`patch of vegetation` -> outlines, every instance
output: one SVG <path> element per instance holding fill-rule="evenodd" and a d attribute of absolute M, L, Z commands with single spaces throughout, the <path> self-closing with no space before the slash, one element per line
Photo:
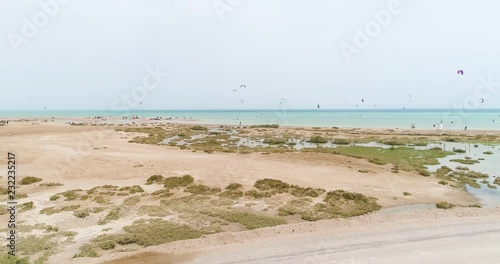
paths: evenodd
<path fill-rule="evenodd" d="M 126 206 L 131 206 L 135 205 L 141 201 L 141 199 L 137 196 L 132 196 L 134 197 L 129 197 L 124 200 L 122 204 Z"/>
<path fill-rule="evenodd" d="M 241 190 L 231 189 L 227 189 L 226 191 L 219 193 L 220 198 L 221 197 L 228 198 L 233 200 L 241 198 L 244 195 L 242 191 Z"/>
<path fill-rule="evenodd" d="M 325 138 L 319 135 L 314 135 L 313 137 L 312 135 L 308 141 L 309 143 L 313 143 L 320 144 L 328 143 L 328 139 Z"/>
<path fill-rule="evenodd" d="M 382 165 L 390 163 L 402 170 L 409 171 L 421 169 L 425 168 L 426 165 L 438 165 L 439 163 L 437 159 L 445 157 L 452 154 L 451 152 L 447 152 L 440 149 L 422 150 L 418 150 L 413 148 L 401 147 L 391 149 L 387 149 L 376 147 L 354 146 L 340 146 L 336 148 L 324 148 L 304 149 L 301 151 L 310 152 L 315 152 L 337 154 L 358 158 L 366 159 L 371 162 L 377 164 Z"/>
<path fill-rule="evenodd" d="M 438 183 L 442 185 L 446 185 L 449 183 L 447 181 L 443 180 L 442 180 L 438 182 Z"/>
<path fill-rule="evenodd" d="M 453 148 L 453 150 L 452 151 L 456 153 L 466 153 L 466 151 L 462 149 Z"/>
<path fill-rule="evenodd" d="M 65 198 L 65 201 L 71 201 L 76 200 L 79 196 L 78 192 L 83 191 L 79 189 L 75 189 L 77 190 L 71 190 L 61 193 Z"/>
<path fill-rule="evenodd" d="M 450 209 L 456 206 L 456 205 L 446 202 L 440 202 L 436 204 L 436 207 L 440 209 Z"/>
<path fill-rule="evenodd" d="M 110 248 L 117 244 L 122 245 L 135 244 L 143 246 L 153 246 L 180 240 L 193 239 L 201 237 L 204 233 L 193 229 L 186 225 L 181 225 L 173 223 L 160 219 L 149 219 L 147 220 L 137 220 L 132 225 L 122 228 L 126 232 L 123 234 L 104 234 L 92 240 L 92 242 L 98 245 L 105 245 L 105 248 Z"/>
<path fill-rule="evenodd" d="M 199 195 L 212 195 L 221 192 L 221 189 L 217 187 L 210 187 L 206 185 L 200 184 L 196 185 L 194 185 L 188 186 L 185 190 L 185 192 L 188 192 Z"/>
<path fill-rule="evenodd" d="M 381 209 L 381 206 L 376 202 L 376 198 L 366 196 L 359 193 L 352 193 L 341 190 L 328 192 L 322 203 L 317 203 L 312 207 L 300 212 L 302 220 L 315 221 L 323 219 L 340 218 L 357 216 Z"/>
<path fill-rule="evenodd" d="M 122 131 L 132 133 L 144 133 L 149 135 L 147 136 L 138 136 L 129 141 L 130 143 L 149 144 L 159 144 L 164 141 L 167 136 L 166 132 L 163 128 L 159 127 L 156 127 L 152 128 L 128 128 L 123 130 L 117 129 L 117 131 Z"/>
<path fill-rule="evenodd" d="M 34 207 L 34 205 L 32 201 L 30 202 L 24 203 L 20 205 L 20 211 L 18 212 L 24 212 L 30 210 L 32 210 Z"/>
<path fill-rule="evenodd" d="M 449 161 L 454 162 L 456 162 L 467 165 L 472 165 L 477 163 L 481 163 L 477 160 L 469 159 L 452 159 Z"/>
<path fill-rule="evenodd" d="M 206 131 L 209 129 L 203 126 L 197 125 L 194 126 L 193 127 L 192 125 L 191 130 L 198 131 Z"/>
<path fill-rule="evenodd" d="M 63 186 L 63 184 L 61 183 L 57 183 L 51 182 L 49 183 L 44 183 L 39 185 L 41 186 L 50 187 Z"/>
<path fill-rule="evenodd" d="M 42 181 L 43 179 L 37 177 L 27 176 L 28 177 L 24 177 L 19 183 L 22 185 L 28 185 L 38 182 Z"/>
<path fill-rule="evenodd" d="M 371 170 L 363 169 L 362 170 L 358 170 L 358 172 L 363 173 L 369 173 L 370 171 Z"/>
<path fill-rule="evenodd" d="M 500 177 L 497 177 L 494 181 L 493 183 L 499 185 L 500 185 Z"/>
<path fill-rule="evenodd" d="M 72 205 L 70 206 L 65 206 L 61 208 L 57 209 L 54 207 L 49 207 L 45 208 L 40 211 L 40 214 L 45 214 L 50 215 L 67 211 L 73 211 L 80 208 L 80 205 Z"/>
<path fill-rule="evenodd" d="M 24 257 L 22 258 L 17 256 L 13 256 L 8 254 L 1 254 L 0 257 L 0 263 L 5 264 L 30 264 L 29 259 L 28 257 Z"/>
<path fill-rule="evenodd" d="M 466 167 L 460 166 L 458 166 L 454 169 L 464 171 L 469 171 L 470 169 Z"/>
<path fill-rule="evenodd" d="M 268 178 L 260 180 L 259 181 L 258 179 L 254 185 L 255 188 L 261 191 L 271 191 L 275 193 L 282 193 L 287 192 L 290 187 L 290 184 L 283 182 L 279 180 L 271 179 L 266 179 Z"/>
<path fill-rule="evenodd" d="M 73 215 L 78 218 L 85 218 L 90 215 L 90 214 L 89 210 L 81 210 L 77 211 L 74 211 Z"/>
<path fill-rule="evenodd" d="M 242 186 L 242 185 L 238 183 L 232 183 L 225 187 L 226 190 L 236 190 L 243 187 Z"/>
<path fill-rule="evenodd" d="M 80 253 L 77 254 L 73 256 L 73 258 L 84 257 L 96 258 L 99 257 L 99 256 L 91 244 L 86 244 L 80 247 Z"/>
<path fill-rule="evenodd" d="M 426 177 L 431 176 L 431 174 L 427 169 L 421 168 L 419 170 L 418 168 L 418 173 L 421 175 Z"/>
<path fill-rule="evenodd" d="M 245 191 L 245 196 L 249 196 L 255 198 L 255 199 L 268 198 L 273 196 L 275 194 L 269 191 L 260 191 L 253 189 L 246 192 Z"/>
<path fill-rule="evenodd" d="M 162 184 L 164 182 L 165 178 L 161 175 L 153 175 L 149 177 L 146 182 L 146 185 L 150 185 L 154 183 L 158 184 Z"/>
<path fill-rule="evenodd" d="M 244 226 L 249 230 L 279 225 L 286 224 L 286 221 L 280 218 L 258 215 L 245 212 L 224 211 L 220 210 L 222 211 L 218 211 L 204 212 L 204 213 L 213 217 L 217 217 L 230 222 L 238 223 Z"/>
<path fill-rule="evenodd" d="M 263 143 L 271 145 L 277 145 L 286 144 L 287 142 L 287 140 L 282 138 L 267 138 L 263 140 Z"/>
<path fill-rule="evenodd" d="M 301 198 L 299 199 L 291 200 L 284 205 L 278 209 L 278 215 L 283 216 L 294 215 L 303 213 L 309 208 L 312 201 L 310 198 Z"/>
<path fill-rule="evenodd" d="M 54 253 L 56 251 L 58 244 L 56 240 L 57 238 L 57 234 L 49 234 L 41 236 L 31 235 L 18 240 L 17 250 L 16 254 L 32 256 L 36 254 L 41 253 L 47 256 Z"/>
<path fill-rule="evenodd" d="M 109 222 L 114 220 L 118 220 L 120 216 L 120 208 L 115 208 L 108 212 L 108 213 L 104 218 L 99 220 L 98 223 L 99 225 L 103 225 L 109 223 Z"/>
<path fill-rule="evenodd" d="M 320 196 L 321 195 L 327 191 L 324 189 L 319 188 L 315 189 L 310 187 L 306 187 L 306 188 L 294 185 L 291 185 L 288 191 L 290 194 L 296 197 L 311 197 L 315 198 Z"/>
<path fill-rule="evenodd" d="M 339 138 L 335 138 L 333 141 L 334 144 L 341 145 L 347 145 L 351 144 L 350 140 L 346 139 Z"/>
<path fill-rule="evenodd" d="M 403 192 L 403 195 L 406 196 L 410 196 L 412 195 L 408 192 Z"/>
<path fill-rule="evenodd" d="M 485 151 L 487 152 L 483 152 L 483 154 L 487 155 L 491 155 L 495 154 L 491 151 Z"/>
<path fill-rule="evenodd" d="M 181 177 L 169 177 L 164 180 L 164 187 L 167 188 L 185 187 L 189 185 L 194 182 L 194 178 L 191 176 L 189 175 L 185 175 Z"/>
<path fill-rule="evenodd" d="M 138 210 L 139 214 L 144 214 L 153 217 L 163 217 L 167 216 L 171 214 L 171 212 L 167 210 L 168 209 L 164 206 L 150 205 L 144 205 L 138 208 L 140 209 Z"/>
<path fill-rule="evenodd" d="M 119 191 L 127 191 L 130 193 L 128 194 L 143 193 L 144 191 L 144 190 L 141 186 L 137 185 L 132 185 L 134 186 L 128 186 L 120 188 Z"/>
<path fill-rule="evenodd" d="M 255 125 L 249 127 L 251 128 L 279 128 L 279 125 L 277 124 L 263 124 L 261 125 Z"/>
<path fill-rule="evenodd" d="M 171 193 L 169 189 L 162 189 L 158 190 L 152 193 L 153 196 L 164 197 L 169 197 L 173 195 L 175 193 Z"/>

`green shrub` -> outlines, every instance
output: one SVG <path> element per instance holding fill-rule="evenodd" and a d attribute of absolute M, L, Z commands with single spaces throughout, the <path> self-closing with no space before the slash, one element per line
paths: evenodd
<path fill-rule="evenodd" d="M 20 184 L 23 185 L 28 185 L 38 182 L 42 181 L 43 179 L 36 177 L 28 176 L 21 179 Z"/>
<path fill-rule="evenodd" d="M 225 187 L 226 190 L 235 190 L 243 187 L 242 186 L 242 185 L 238 183 L 232 183 Z"/>
<path fill-rule="evenodd" d="M 249 196 L 257 199 L 264 198 L 268 198 L 273 196 L 273 193 L 269 192 L 270 191 L 261 192 L 257 190 L 253 189 L 248 191 L 245 194 L 245 196 Z"/>
<path fill-rule="evenodd" d="M 85 218 L 90 215 L 89 211 L 87 210 L 80 210 L 78 211 L 74 211 L 73 215 L 76 217 L 81 218 Z"/>
<path fill-rule="evenodd" d="M 334 139 L 333 143 L 339 145 L 348 145 L 352 143 L 347 139 L 335 138 L 337 139 Z"/>
<path fill-rule="evenodd" d="M 191 126 L 191 130 L 198 131 L 206 131 L 209 129 L 203 126 L 197 125 L 196 125 L 192 127 Z"/>
<path fill-rule="evenodd" d="M 6 253 L 0 255 L 0 263 L 5 264 L 30 264 L 29 258 L 28 257 L 24 257 L 22 258 L 17 256 L 13 256 Z"/>
<path fill-rule="evenodd" d="M 80 247 L 80 253 L 76 254 L 73 258 L 84 257 L 89 257 L 94 258 L 99 257 L 99 256 L 92 246 L 88 244 L 86 244 Z"/>
<path fill-rule="evenodd" d="M 44 183 L 39 185 L 41 186 L 52 187 L 59 186 L 63 186 L 63 184 L 59 183 L 49 182 L 51 183 Z"/>
<path fill-rule="evenodd" d="M 32 210 L 34 207 L 34 205 L 32 201 L 30 202 L 24 203 L 20 205 L 20 212 L 29 211 L 27 210 Z"/>
<path fill-rule="evenodd" d="M 163 176 L 159 175 L 154 175 L 150 176 L 147 180 L 146 185 L 150 185 L 154 183 L 161 184 L 166 179 Z"/>
<path fill-rule="evenodd" d="M 222 197 L 233 199 L 237 199 L 243 196 L 243 192 L 239 190 L 230 189 L 220 193 L 219 196 Z"/>
<path fill-rule="evenodd" d="M 134 205 L 140 202 L 142 200 L 139 197 L 135 196 L 131 197 L 126 198 L 123 202 L 123 205 L 127 205 L 129 206 Z"/>
<path fill-rule="evenodd" d="M 169 197 L 173 195 L 173 193 L 171 193 L 169 189 L 160 189 L 160 190 L 153 192 L 152 195 L 162 197 Z"/>
<path fill-rule="evenodd" d="M 458 149 L 454 148 L 453 149 L 452 151 L 456 153 L 465 153 L 466 151 L 462 149 Z"/>
<path fill-rule="evenodd" d="M 260 180 L 259 181 L 258 179 L 254 185 L 255 188 L 261 191 L 264 191 L 271 190 L 275 192 L 280 193 L 287 192 L 290 187 L 291 186 L 287 183 L 283 182 L 279 180 L 271 179 L 266 179 L 268 178 Z"/>
<path fill-rule="evenodd" d="M 449 202 L 440 202 L 436 204 L 436 207 L 440 209 L 450 209 L 456 206 L 456 205 L 448 203 Z"/>
<path fill-rule="evenodd" d="M 164 187 L 167 188 L 185 187 L 189 185 L 194 182 L 194 178 L 192 176 L 188 175 L 185 175 L 181 177 L 169 177 L 164 180 Z"/>
<path fill-rule="evenodd" d="M 410 196 L 412 195 L 408 192 L 403 192 L 403 195 L 406 196 Z"/>
<path fill-rule="evenodd" d="M 329 140 L 323 137 L 318 135 L 314 135 L 313 137 L 312 135 L 308 141 L 309 143 L 313 143 L 320 144 L 327 143 L 328 141 Z"/>
<path fill-rule="evenodd" d="M 282 138 L 267 138 L 263 140 L 263 143 L 271 145 L 277 145 L 286 144 L 287 142 L 287 140 Z"/>
<path fill-rule="evenodd" d="M 128 186 L 120 188 L 119 191 L 128 191 L 130 195 L 131 194 L 140 193 L 144 192 L 144 190 L 141 186 L 137 185 L 133 185 L 135 186 Z"/>
<path fill-rule="evenodd" d="M 230 222 L 239 223 L 246 227 L 246 228 L 250 230 L 260 228 L 286 224 L 286 221 L 280 218 L 269 217 L 265 216 L 257 215 L 245 212 L 220 211 L 216 212 L 207 212 L 207 214 L 213 217 L 217 217 Z"/>
<path fill-rule="evenodd" d="M 208 186 L 200 184 L 196 185 L 193 185 L 189 186 L 184 190 L 187 192 L 200 195 L 208 195 L 215 194 L 221 191 L 220 188 L 216 187 L 212 188 Z"/>

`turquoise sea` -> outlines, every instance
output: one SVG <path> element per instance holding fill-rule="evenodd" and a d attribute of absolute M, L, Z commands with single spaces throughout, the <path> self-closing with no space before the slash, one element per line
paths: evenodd
<path fill-rule="evenodd" d="M 230 124 L 235 125 L 240 123 L 244 125 L 267 124 L 277 124 L 285 126 L 349 127 L 376 128 L 411 128 L 413 123 L 416 129 L 428 129 L 439 128 L 442 121 L 444 129 L 464 129 L 466 125 L 470 130 L 500 130 L 500 109 L 462 110 L 428 109 L 385 110 L 381 109 L 375 110 L 302 110 L 276 109 L 274 110 L 148 110 L 118 111 L 100 110 L 64 111 L 60 110 L 54 111 L 49 110 L 35 111 L 0 111 L 0 118 L 36 118 L 65 117 L 69 120 L 73 117 L 92 117 L 96 116 L 111 117 L 131 116 L 136 115 L 140 117 L 152 118 L 157 117 L 179 119 L 183 120 L 196 119 L 196 123 L 213 124 Z"/>

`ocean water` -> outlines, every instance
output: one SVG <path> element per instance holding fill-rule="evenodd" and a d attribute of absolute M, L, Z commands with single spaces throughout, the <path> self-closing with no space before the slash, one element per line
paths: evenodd
<path fill-rule="evenodd" d="M 0 118 L 35 118 L 66 117 L 71 121 L 71 117 L 92 117 L 96 116 L 111 117 L 131 116 L 135 115 L 148 118 L 159 117 L 186 120 L 193 119 L 195 123 L 212 124 L 225 124 L 236 125 L 240 123 L 244 125 L 269 124 L 277 124 L 285 126 L 348 127 L 373 128 L 393 128 L 408 129 L 414 124 L 416 129 L 428 129 L 439 128 L 442 121 L 444 129 L 464 129 L 466 125 L 470 130 L 500 130 L 500 109 L 485 109 L 468 111 L 433 109 L 389 110 L 325 110 L 321 109 L 313 110 L 301 110 L 277 109 L 275 110 L 136 110 L 127 112 L 121 111 L 91 110 L 79 111 L 52 111 L 48 110 L 38 111 L 0 111 Z"/>

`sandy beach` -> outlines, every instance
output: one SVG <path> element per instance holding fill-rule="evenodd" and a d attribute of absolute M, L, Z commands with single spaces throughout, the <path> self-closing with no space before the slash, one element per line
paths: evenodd
<path fill-rule="evenodd" d="M 412 170 L 395 172 L 392 164 L 382 165 L 346 155 L 310 152 L 273 152 L 227 153 L 216 151 L 192 151 L 168 145 L 130 143 L 134 138 L 145 134 L 122 131 L 117 125 L 95 126 L 73 126 L 57 121 L 35 125 L 25 122 L 12 122 L 0 128 L 0 166 L 7 166 L 7 151 L 16 153 L 18 180 L 28 176 L 44 179 L 34 184 L 18 185 L 18 192 L 28 196 L 17 200 L 19 204 L 32 202 L 32 208 L 18 213 L 19 226 L 31 227 L 20 231 L 19 242 L 31 236 L 44 236 L 49 233 L 57 244 L 49 250 L 25 249 L 34 260 L 45 255 L 47 263 L 397 263 L 412 256 L 410 263 L 440 263 L 444 262 L 469 263 L 479 260 L 485 263 L 500 256 L 492 248 L 500 239 L 499 208 L 456 207 L 448 210 L 437 209 L 434 204 L 441 202 L 466 206 L 481 203 L 464 189 L 440 184 L 435 176 L 425 177 Z M 140 212 L 139 207 L 158 206 L 161 199 L 153 197 L 152 193 L 162 190 L 161 186 L 145 183 L 153 175 L 173 176 L 192 175 L 195 184 L 213 186 L 223 189 L 230 183 L 240 183 L 243 191 L 249 191 L 259 179 L 275 179 L 293 185 L 327 190 L 342 190 L 375 198 L 381 209 L 359 216 L 305 222 L 299 215 L 279 216 L 287 223 L 252 230 L 234 222 L 226 222 L 199 238 L 175 241 L 146 247 L 135 244 L 114 245 L 108 250 L 96 248 L 97 257 L 76 257 L 84 246 L 102 234 L 121 234 L 123 227 L 129 226 L 139 219 L 159 218 L 196 228 L 212 222 L 186 209 L 185 213 L 169 212 L 162 215 Z M 288 194 L 281 193 L 269 198 L 242 197 L 215 210 L 228 209 L 276 218 L 281 207 L 292 200 Z M 336 132 L 335 137 L 364 137 L 391 138 L 397 135 L 412 137 L 418 132 L 372 129 L 341 129 Z M 140 186 L 142 191 L 121 196 L 101 194 L 105 201 L 101 202 L 87 190 L 106 185 L 119 187 Z M 294 132 L 308 137 L 319 131 L 309 128 L 281 127 L 270 132 L 274 135 Z M 185 129 L 183 124 L 163 124 L 163 130 Z M 419 137 L 435 137 L 436 131 L 418 130 Z M 119 217 L 108 221 L 107 217 L 114 208 L 119 208 Z M 187 193 L 178 189 L 169 199 L 186 197 Z M 88 216 L 77 217 L 75 212 L 83 209 L 92 211 Z M 248 129 L 248 138 L 258 135 L 258 128 Z M 66 191 L 77 190 L 76 199 L 69 199 Z M 57 232 L 42 231 L 46 225 L 57 227 Z M 477 135 L 472 131 L 461 131 L 456 136 Z M 47 208 L 63 210 L 51 213 L 40 212 Z M 129 204 L 123 200 L 133 197 L 139 201 Z M 468 248 L 455 255 L 457 246 Z M 498 136 L 498 132 L 482 130 L 481 134 L 491 133 Z M 8 215 L 0 215 L 0 221 L 6 222 Z M 70 205 L 77 206 L 72 210 L 60 209 Z M 320 202 L 321 195 L 310 200 Z M 475 251 L 471 247 L 479 248 L 478 242 L 482 251 Z M 61 198 L 51 199 L 57 193 Z M 35 227 L 45 225 L 41 231 Z M 438 254 L 439 258 L 429 258 Z"/>

